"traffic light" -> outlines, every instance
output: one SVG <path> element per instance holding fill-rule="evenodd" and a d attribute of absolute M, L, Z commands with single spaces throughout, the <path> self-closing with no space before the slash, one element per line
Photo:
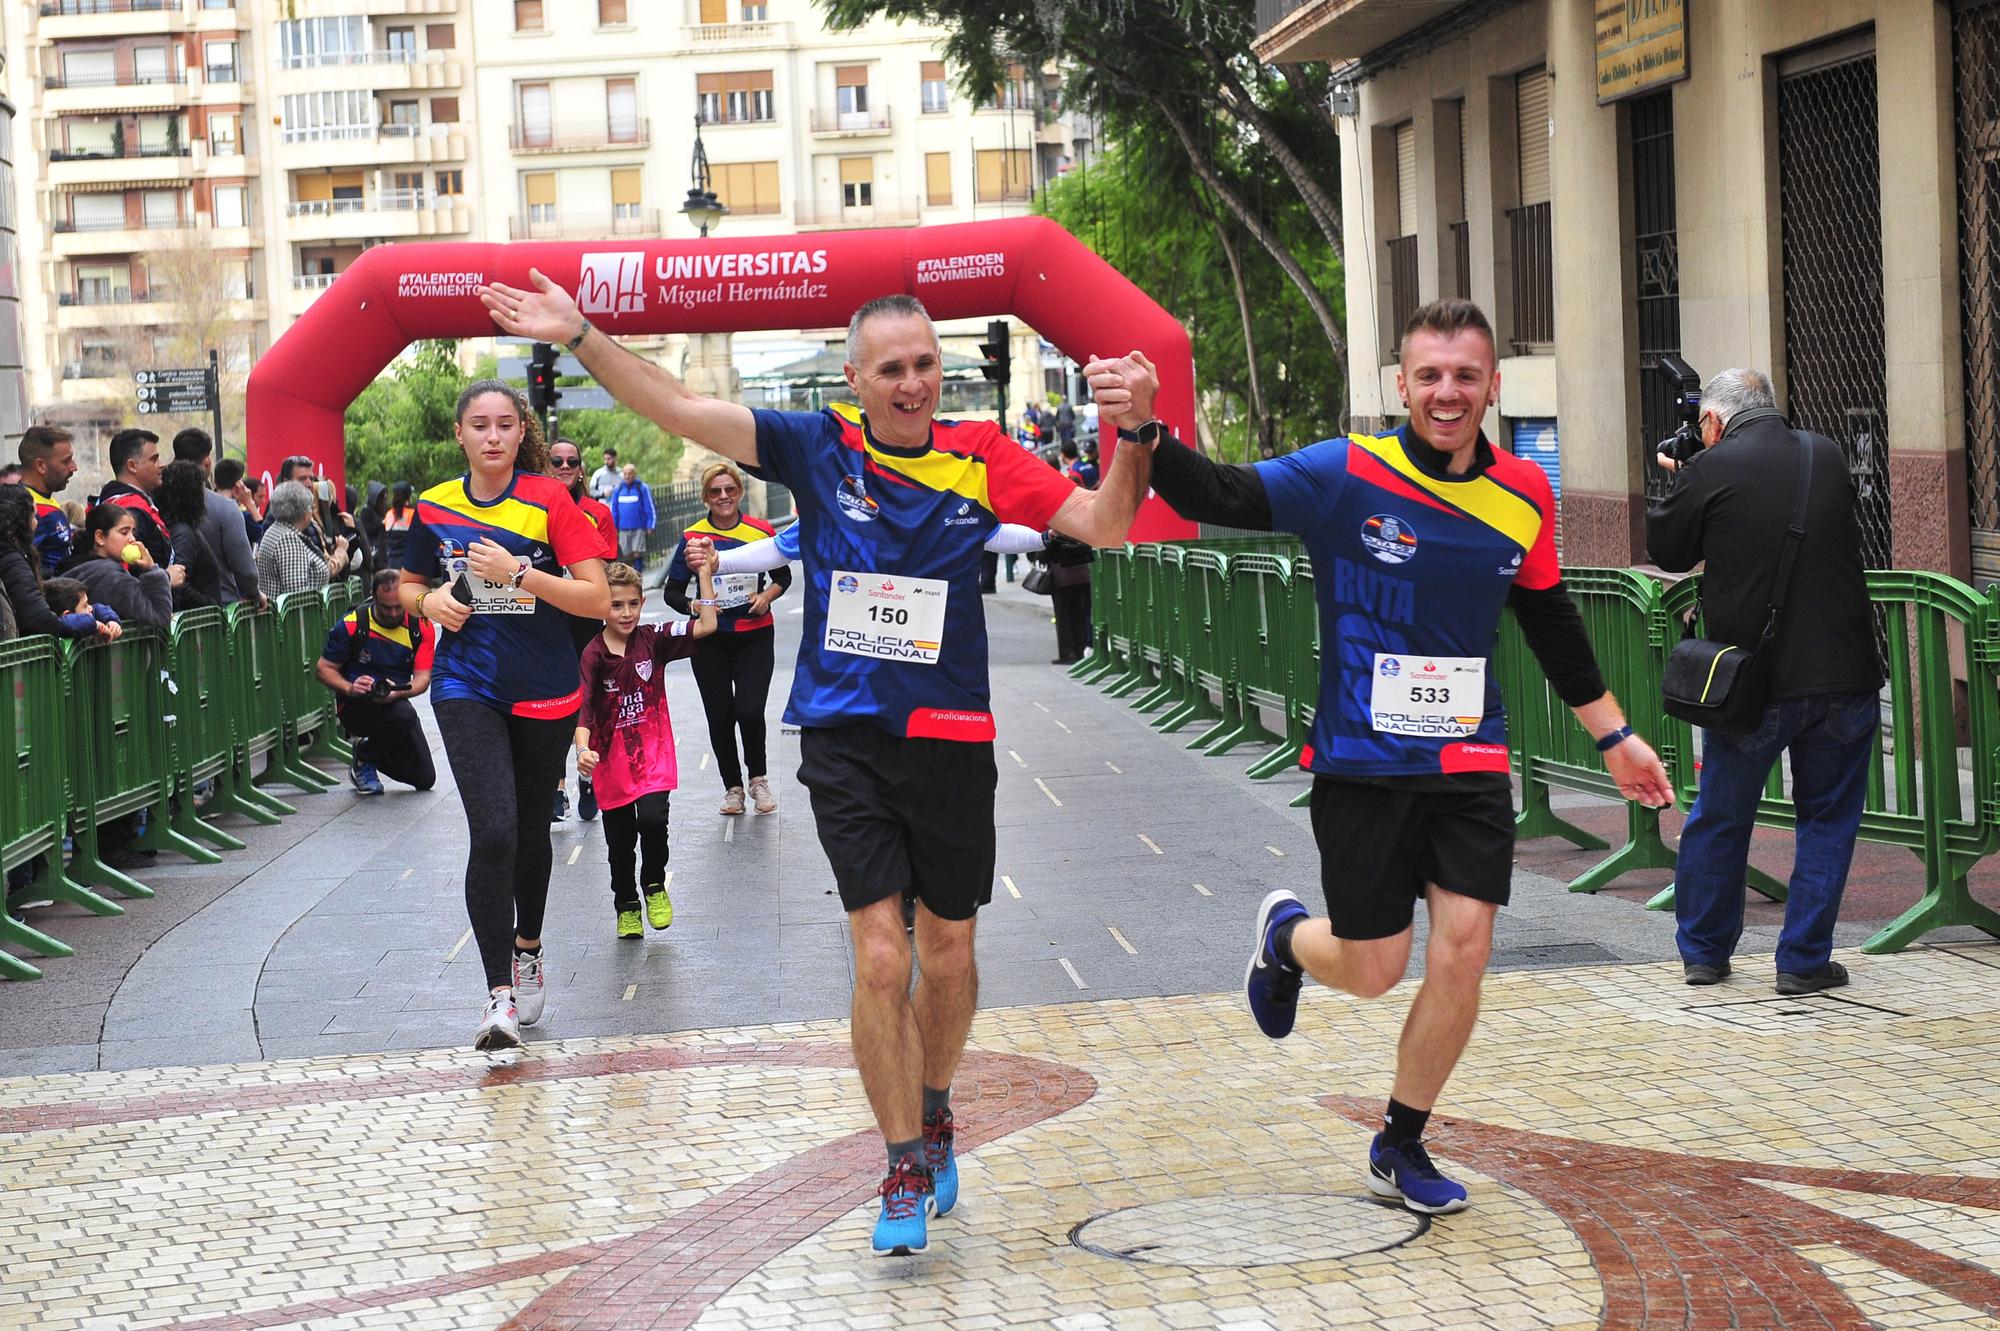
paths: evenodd
<path fill-rule="evenodd" d="M 999 420 L 1004 432 L 1007 424 L 1007 387 L 1010 376 L 1010 349 L 1009 326 L 1006 320 L 993 320 L 987 325 L 986 340 L 978 344 L 983 358 L 981 369 L 983 377 L 997 386 Z"/>
<path fill-rule="evenodd" d="M 556 384 L 557 349 L 550 343 L 538 342 L 533 344 L 527 368 L 528 382 L 528 400 L 531 410 L 540 418 L 546 434 L 550 414 L 555 408 L 561 392 Z"/>

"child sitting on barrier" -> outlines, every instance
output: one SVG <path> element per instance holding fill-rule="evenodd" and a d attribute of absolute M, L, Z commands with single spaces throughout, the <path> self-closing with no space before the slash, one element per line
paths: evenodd
<path fill-rule="evenodd" d="M 695 641 L 717 631 L 717 597 L 713 582 L 714 551 L 706 541 L 693 537 L 685 554 L 698 579 L 698 596 L 689 602 L 699 617 L 655 627 L 639 623 L 645 595 L 639 574 L 630 564 L 613 563 L 607 571 L 611 603 L 604 630 L 584 647 L 580 663 L 583 698 L 575 739 L 578 775 L 593 782 L 605 829 L 618 939 L 642 938 L 641 884 L 646 918 L 656 930 L 669 927 L 673 910 L 665 882 L 670 792 L 678 785 L 675 746 L 662 666 L 693 655 Z M 635 846 L 641 861 L 635 878 Z"/>
<path fill-rule="evenodd" d="M 46 582 L 43 587 L 44 596 L 51 613 L 56 616 L 63 628 L 64 636 L 84 637 L 94 633 L 108 641 L 116 639 L 122 631 L 118 614 L 111 606 L 92 606 L 85 585 L 73 579 L 58 577 Z"/>

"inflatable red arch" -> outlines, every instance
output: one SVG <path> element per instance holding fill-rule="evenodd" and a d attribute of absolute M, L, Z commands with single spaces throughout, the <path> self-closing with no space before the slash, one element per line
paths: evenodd
<path fill-rule="evenodd" d="M 1056 223 L 1039 217 L 942 226 L 680 241 L 648 240 L 497 244 L 403 243 L 373 247 L 358 258 L 256 364 L 248 381 L 249 471 L 275 473 L 284 456 L 304 453 L 344 485 L 344 411 L 390 360 L 415 340 L 493 336 L 498 332 L 477 297 L 475 287 L 491 279 L 526 287 L 531 265 L 574 293 L 593 322 L 612 334 L 707 333 L 844 326 L 854 310 L 873 297 L 896 292 L 913 293 L 940 320 L 1015 314 L 1076 361 L 1140 348 L 1157 364 L 1163 388 L 1155 410 L 1182 438 L 1194 438 L 1194 389 L 1191 350 L 1186 331 L 1173 317 Z M 1152 496 L 1134 526 L 1133 540 L 1191 538 L 1197 529 Z"/>

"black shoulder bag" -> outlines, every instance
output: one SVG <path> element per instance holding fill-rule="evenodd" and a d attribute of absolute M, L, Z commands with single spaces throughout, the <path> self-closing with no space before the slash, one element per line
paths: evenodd
<path fill-rule="evenodd" d="M 1694 637 L 1694 617 L 1689 618 L 1682 638 L 1669 652 L 1662 683 L 1665 710 L 1671 715 L 1710 730 L 1733 735 L 1748 734 L 1759 726 L 1768 696 L 1768 648 L 1774 637 L 1804 533 L 1812 468 L 1812 451 L 1809 439 L 1795 434 L 1800 447 L 1800 470 L 1794 509 L 1777 569 L 1762 635 L 1748 648 Z"/>

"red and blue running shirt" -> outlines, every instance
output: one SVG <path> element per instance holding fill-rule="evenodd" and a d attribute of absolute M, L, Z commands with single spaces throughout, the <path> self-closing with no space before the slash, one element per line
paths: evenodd
<path fill-rule="evenodd" d="M 717 552 L 743 547 L 757 541 L 773 539 L 774 528 L 763 521 L 740 514 L 738 524 L 726 529 L 718 527 L 706 516 L 685 529 L 682 542 L 673 555 L 665 578 L 670 587 L 686 583 L 693 575 L 686 562 L 686 537 L 707 536 Z M 718 633 L 745 632 L 774 627 L 773 614 L 751 615 L 747 613 L 747 600 L 761 590 L 765 579 L 761 573 L 718 575 L 715 580 L 718 598 L 722 603 L 718 608 Z"/>
<path fill-rule="evenodd" d="M 909 451 L 874 442 L 858 407 L 838 403 L 819 413 L 755 412 L 760 475 L 791 488 L 800 516 L 804 630 L 785 722 L 823 728 L 864 722 L 899 736 L 982 742 L 993 739 L 985 622 L 979 587 L 982 546 L 1002 521 L 1043 530 L 1075 486 L 1015 444 L 993 422 L 934 422 L 930 446 Z M 856 604 L 839 612 L 844 619 L 877 588 L 897 580 L 942 583 L 942 621 L 937 639 L 909 640 L 906 652 L 884 643 L 881 656 L 829 649 L 830 602 L 835 596 Z M 862 637 L 837 633 L 835 639 L 856 644 Z"/>
<path fill-rule="evenodd" d="M 1321 679 L 1314 723 L 1301 764 L 1314 772 L 1361 778 L 1508 771 L 1506 720 L 1492 663 L 1502 609 L 1514 583 L 1532 591 L 1552 587 L 1562 576 L 1554 545 L 1555 502 L 1542 469 L 1482 441 L 1474 468 L 1462 477 L 1444 474 L 1443 455 L 1410 438 L 1407 426 L 1393 435 L 1338 438 L 1257 464 L 1276 528 L 1300 534 L 1312 563 L 1321 630 Z M 1474 733 L 1453 737 L 1384 732 L 1374 726 L 1375 674 L 1424 664 L 1429 657 L 1484 659 L 1485 706 Z"/>
<path fill-rule="evenodd" d="M 471 544 L 483 536 L 539 570 L 560 577 L 566 565 L 602 557 L 604 538 L 578 508 L 562 484 L 548 476 L 518 471 L 508 489 L 496 499 L 482 503 L 471 496 L 465 476 L 431 487 L 420 495 L 406 545 L 404 569 L 427 579 L 442 579 L 447 594 Z M 474 613 L 461 631 L 443 634 L 437 648 L 432 697 L 438 700 L 470 699 L 523 717 L 560 718 L 572 715 L 581 703 L 578 656 L 565 613 L 537 598 L 531 613 Z"/>

